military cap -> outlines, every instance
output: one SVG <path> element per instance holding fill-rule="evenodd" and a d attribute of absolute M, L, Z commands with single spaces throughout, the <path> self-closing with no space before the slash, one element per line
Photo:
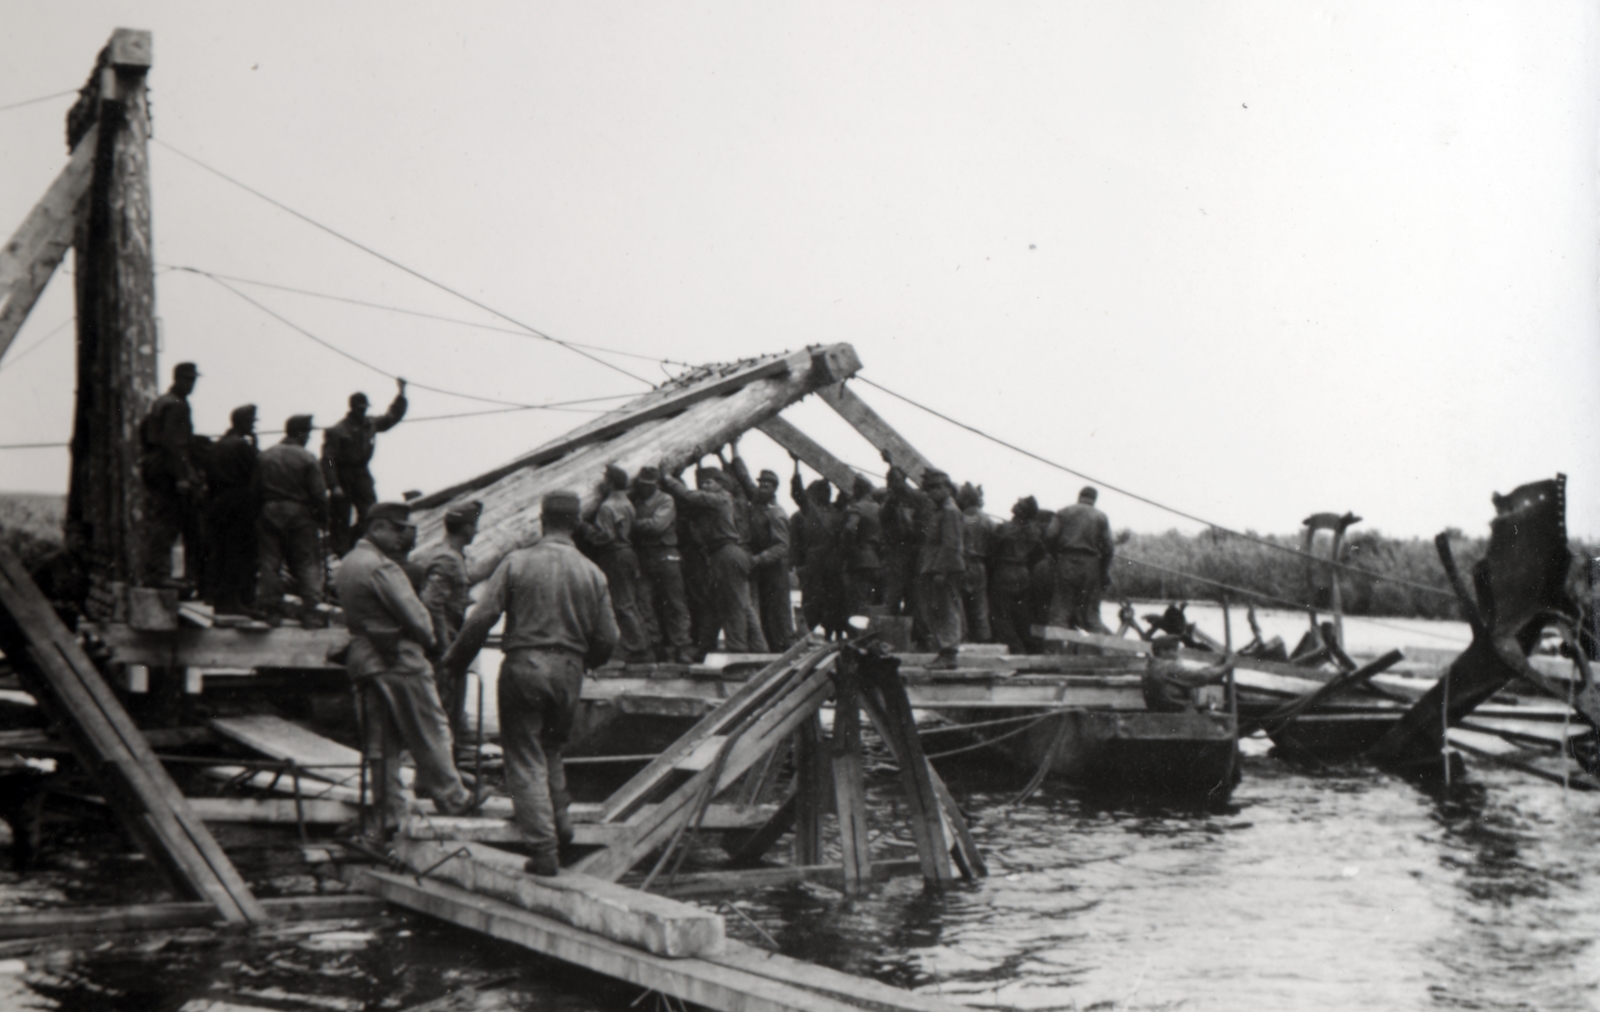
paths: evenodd
<path fill-rule="evenodd" d="M 309 414 L 292 415 L 285 421 L 285 432 L 290 433 L 309 433 L 313 427 L 313 416 Z"/>
<path fill-rule="evenodd" d="M 1080 491 L 1078 498 L 1080 502 L 1094 503 L 1097 500 L 1098 492 L 1096 488 L 1092 486 L 1085 486 Z"/>
<path fill-rule="evenodd" d="M 200 375 L 196 364 L 192 362 L 182 362 L 175 365 L 173 372 L 174 377 L 182 376 L 186 375 L 196 377 Z"/>
<path fill-rule="evenodd" d="M 949 475 L 941 470 L 930 468 L 923 472 L 921 484 L 924 489 L 929 489 L 935 485 L 950 485 Z"/>
<path fill-rule="evenodd" d="M 242 426 L 255 420 L 257 413 L 257 406 L 253 404 L 247 404 L 234 408 L 230 415 L 230 421 L 235 426 Z"/>
<path fill-rule="evenodd" d="M 446 521 L 464 521 L 477 520 L 481 515 L 484 506 L 480 501 L 473 500 L 453 505 L 446 510 L 445 517 Z"/>
<path fill-rule="evenodd" d="M 875 487 L 870 479 L 863 475 L 857 474 L 854 479 L 852 493 L 857 499 L 861 499 L 870 497 Z"/>
<path fill-rule="evenodd" d="M 361 392 L 357 392 L 350 395 L 349 402 L 350 407 L 365 406 L 369 406 L 370 402 L 367 396 Z"/>
<path fill-rule="evenodd" d="M 541 508 L 542 514 L 548 516 L 568 516 L 576 519 L 580 514 L 580 500 L 578 495 L 569 491 L 558 491 L 546 494 L 542 499 Z"/>
<path fill-rule="evenodd" d="M 659 468 L 652 466 L 645 466 L 640 469 L 637 475 L 636 480 L 640 482 L 653 483 L 659 482 L 660 478 Z"/>
<path fill-rule="evenodd" d="M 368 512 L 368 521 L 375 521 L 382 520 L 401 525 L 410 525 L 410 507 L 404 503 L 384 502 L 374 505 Z"/>
<path fill-rule="evenodd" d="M 758 482 L 770 482 L 775 485 L 781 485 L 781 480 L 774 470 L 764 469 L 759 473 Z"/>
<path fill-rule="evenodd" d="M 614 487 L 625 488 L 628 483 L 628 476 L 626 470 L 615 464 L 609 464 L 605 469 L 605 475 L 607 482 Z"/>
<path fill-rule="evenodd" d="M 720 482 L 723 477 L 723 473 L 720 468 L 710 467 L 697 467 L 696 472 L 697 479 L 701 477 L 709 477 Z"/>

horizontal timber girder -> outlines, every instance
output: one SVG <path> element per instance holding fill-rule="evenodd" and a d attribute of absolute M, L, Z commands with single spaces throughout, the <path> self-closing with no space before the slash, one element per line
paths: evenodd
<path fill-rule="evenodd" d="M 557 490 L 578 493 L 585 511 L 597 505 L 604 466 L 614 463 L 633 474 L 641 467 L 663 464 L 675 469 L 769 419 L 808 394 L 850 377 L 861 365 L 849 344 L 834 344 L 773 357 L 653 391 L 569 435 L 496 470 L 418 501 L 414 516 L 419 526 L 419 548 L 438 541 L 443 537 L 443 513 L 450 503 L 478 498 L 484 506 L 477 538 L 466 550 L 470 580 L 483 581 L 508 552 L 535 542 L 540 535 L 539 506 L 544 495 Z"/>

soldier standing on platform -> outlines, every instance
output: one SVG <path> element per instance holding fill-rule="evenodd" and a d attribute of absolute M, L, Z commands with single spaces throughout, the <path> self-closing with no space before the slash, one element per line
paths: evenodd
<path fill-rule="evenodd" d="M 867 608 L 878 603 L 882 573 L 882 546 L 881 507 L 875 498 L 876 489 L 865 475 L 857 475 L 853 484 L 851 500 L 846 508 L 841 537 L 841 546 L 844 564 L 843 583 L 845 616 L 864 615 Z"/>
<path fill-rule="evenodd" d="M 753 568 L 752 593 L 767 650 L 780 653 L 788 649 L 795 639 L 789 567 L 790 546 L 788 517 L 776 498 L 781 482 L 775 471 L 763 470 L 753 483 L 744 462 L 736 453 L 729 468 L 752 502 L 752 515 L 750 548 Z"/>
<path fill-rule="evenodd" d="M 475 500 L 450 506 L 444 516 L 445 537 L 442 542 L 420 554 L 414 561 L 422 575 L 419 598 L 429 613 L 435 638 L 441 649 L 447 647 L 458 635 L 471 601 L 469 580 L 464 553 L 466 547 L 475 539 L 483 504 Z M 439 696 L 451 727 L 458 732 L 464 729 L 465 683 L 441 676 L 438 680 Z"/>
<path fill-rule="evenodd" d="M 574 493 L 558 492 L 545 496 L 541 507 L 542 539 L 533 546 L 511 552 L 496 568 L 442 664 L 460 678 L 502 612 L 506 615 L 498 693 L 507 786 L 513 800 L 514 822 L 533 852 L 525 870 L 547 877 L 559 874 L 560 846 L 573 840 L 568 794 L 561 753 L 579 706 L 584 670 L 599 667 L 609 659 L 619 636 L 604 574 L 573 545 L 573 533 L 579 522 L 579 499 Z"/>
<path fill-rule="evenodd" d="M 254 603 L 256 590 L 257 543 L 256 528 L 259 505 L 256 500 L 255 474 L 260 454 L 255 431 L 257 408 L 252 403 L 233 410 L 230 428 L 209 450 L 204 461 L 208 487 L 205 518 L 208 596 L 218 613 L 237 613 Z"/>
<path fill-rule="evenodd" d="M 966 571 L 962 592 L 966 622 L 966 639 L 971 642 L 985 643 L 991 641 L 991 624 L 989 611 L 987 562 L 993 525 L 983 510 L 983 496 L 981 488 L 966 482 L 958 493 L 957 502 L 964 519 L 964 552 Z"/>
<path fill-rule="evenodd" d="M 174 367 L 172 388 L 157 398 L 139 427 L 140 449 L 139 472 L 148 494 L 148 508 L 143 519 L 140 584 L 153 587 L 172 587 L 182 583 L 172 576 L 172 546 L 181 537 L 184 543 L 185 569 L 190 580 L 198 579 L 202 552 L 200 517 L 204 481 L 193 457 L 194 434 L 188 396 L 192 392 L 199 374 L 195 363 L 183 362 Z"/>
<path fill-rule="evenodd" d="M 284 440 L 262 453 L 256 472 L 256 498 L 261 507 L 257 523 L 258 559 L 257 607 L 274 623 L 285 617 L 282 572 L 286 564 L 302 603 L 302 622 L 315 622 L 316 606 L 322 602 L 324 565 L 318 530 L 327 523 L 328 498 L 318 461 L 305 447 L 312 430 L 312 415 L 295 415 L 286 420 Z"/>
<path fill-rule="evenodd" d="M 1037 523 L 1038 505 L 1033 496 L 1017 500 L 1012 509 L 1012 519 L 999 525 L 994 532 L 991 541 L 989 584 L 991 625 L 995 640 L 1007 644 L 1012 655 L 1035 652 L 1031 631 L 1034 617 L 1031 610 L 1031 568 L 1043 555 L 1041 532 Z"/>
<path fill-rule="evenodd" d="M 706 628 L 697 630 L 702 646 L 714 645 L 718 629 L 726 637 L 726 650 L 737 653 L 750 652 L 752 642 L 760 635 L 759 628 L 751 629 L 753 610 L 749 596 L 750 556 L 741 544 L 733 497 L 724 483 L 722 471 L 715 468 L 699 468 L 696 473 L 697 490 L 689 490 L 676 476 L 663 478 L 663 486 L 689 518 L 695 539 L 705 554 L 713 598 Z"/>
<path fill-rule="evenodd" d="M 639 470 L 631 495 L 636 511 L 633 529 L 634 543 L 641 570 L 640 590 L 641 610 L 659 661 L 691 663 L 695 657 L 690 637 L 690 623 L 678 539 L 676 504 L 670 495 L 659 489 L 659 469 L 647 466 Z"/>
<path fill-rule="evenodd" d="M 1050 609 L 1050 625 L 1110 634 L 1099 615 L 1102 589 L 1108 584 L 1114 548 L 1108 517 L 1096 508 L 1097 489 L 1086 485 L 1081 491 L 1077 503 L 1060 510 L 1049 522 L 1044 535 L 1045 547 L 1054 556 L 1056 571 L 1055 587 Z"/>
<path fill-rule="evenodd" d="M 800 474 L 799 459 L 795 458 L 795 469 L 791 479 L 791 497 L 800 508 L 794 516 L 791 525 L 791 556 L 799 573 L 802 598 L 802 610 L 808 630 L 821 626 L 827 635 L 842 635 L 847 629 L 843 604 L 843 567 L 839 545 L 843 516 L 830 502 L 831 487 L 826 479 L 820 478 L 807 485 Z"/>
<path fill-rule="evenodd" d="M 922 493 L 910 486 L 905 471 L 897 466 L 891 466 L 886 477 L 887 492 L 880 511 L 880 523 L 883 533 L 884 554 L 882 572 L 882 602 L 890 614 L 912 616 L 921 636 L 920 612 L 916 605 L 916 586 L 923 533 L 918 523 Z"/>
<path fill-rule="evenodd" d="M 359 696 L 366 758 L 374 767 L 373 786 L 384 837 L 399 825 L 408 813 L 400 774 L 402 749 L 410 752 L 416 767 L 415 793 L 431 798 L 440 814 L 465 815 L 482 802 L 466 789 L 455 766 L 449 725 L 438 696 L 430 656 L 438 656 L 430 616 L 391 554 L 399 552 L 407 536 L 409 509 L 402 503 L 383 503 L 371 507 L 369 529 L 342 561 L 335 580 L 338 599 L 345 612 L 351 635 L 347 666 Z"/>
<path fill-rule="evenodd" d="M 329 490 L 331 503 L 331 536 L 335 553 L 342 556 L 360 535 L 369 509 L 377 500 L 370 464 L 375 450 L 375 435 L 393 428 L 405 415 L 408 404 L 405 394 L 406 380 L 397 379 L 398 393 L 384 414 L 374 417 L 366 414 L 370 403 L 365 393 L 351 394 L 348 414 L 325 432 L 322 454 L 325 482 Z M 352 508 L 355 512 L 354 523 L 351 519 Z"/>
<path fill-rule="evenodd" d="M 965 522 L 954 501 L 949 478 L 944 472 L 930 469 L 923 474 L 922 485 L 933 507 L 920 557 L 918 594 L 930 642 L 937 650 L 939 656 L 930 664 L 930 668 L 949 669 L 956 667 L 958 647 L 962 639 L 963 620 L 960 587 L 966 568 L 963 550 Z"/>
<path fill-rule="evenodd" d="M 606 577 L 620 637 L 623 660 L 629 663 L 648 663 L 653 659 L 644 621 L 638 605 L 637 587 L 640 581 L 639 561 L 631 541 L 636 514 L 635 507 L 628 497 L 629 477 L 623 469 L 613 464 L 605 467 L 604 482 L 605 492 L 592 521 L 580 523 L 580 532 Z"/>

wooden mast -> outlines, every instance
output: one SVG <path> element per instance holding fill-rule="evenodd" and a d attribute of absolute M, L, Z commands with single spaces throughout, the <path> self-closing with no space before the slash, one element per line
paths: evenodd
<path fill-rule="evenodd" d="M 138 474 L 137 426 L 156 396 L 158 382 L 148 150 L 151 125 L 145 78 L 152 61 L 151 34 L 145 30 L 116 29 L 66 121 L 69 149 L 98 127 L 88 208 L 74 235 L 78 340 L 77 387 L 66 525 L 66 546 L 91 578 L 90 614 L 109 611 L 103 591 L 108 583 L 133 579 L 138 567 L 136 531 L 143 512 L 144 494 Z"/>

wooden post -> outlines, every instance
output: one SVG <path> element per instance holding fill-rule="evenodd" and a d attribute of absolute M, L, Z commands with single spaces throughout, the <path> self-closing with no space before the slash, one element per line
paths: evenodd
<path fill-rule="evenodd" d="M 82 201 L 94 172 L 97 129 L 93 126 L 73 150 L 71 160 L 0 251 L 0 357 L 3 357 L 73 240 L 82 209 Z"/>
<path fill-rule="evenodd" d="M 910 813 L 911 826 L 922 865 L 925 884 L 940 889 L 954 880 L 949 850 L 945 835 L 940 800 L 933 783 L 933 772 L 922 748 L 910 704 L 898 671 L 898 662 L 891 658 L 883 662 L 862 664 L 858 669 L 863 704 L 900 765 Z"/>
<path fill-rule="evenodd" d="M 88 210 L 74 238 L 78 337 L 77 387 L 66 525 L 66 545 L 90 575 L 95 590 L 112 581 L 130 581 L 138 571 L 137 529 L 143 513 L 144 493 L 138 474 L 137 428 L 157 393 L 157 337 L 155 319 L 148 146 L 151 124 L 145 81 L 152 53 L 150 32 L 118 28 L 112 35 L 68 120 L 68 143 L 72 148 L 98 127 Z"/>
<path fill-rule="evenodd" d="M 842 861 L 844 891 L 846 895 L 854 895 L 867 890 L 871 886 L 872 872 L 864 782 L 860 720 L 860 693 L 854 664 L 847 656 L 836 666 L 833 673 L 836 689 L 831 745 L 832 768 Z"/>
<path fill-rule="evenodd" d="M 855 471 L 850 467 L 781 416 L 775 416 L 756 427 L 785 450 L 822 475 L 837 487 L 848 491 L 853 487 Z"/>
<path fill-rule="evenodd" d="M 800 725 L 794 735 L 797 804 L 794 837 L 793 863 L 801 866 L 821 864 L 822 844 L 822 818 L 824 810 L 823 781 L 824 772 L 819 714 L 812 713 Z"/>
<path fill-rule="evenodd" d="M 888 456 L 892 464 L 903 469 L 913 482 L 920 483 L 923 472 L 933 467 L 930 462 L 858 396 L 842 383 L 818 389 L 818 396 L 855 428 L 873 445 Z"/>

